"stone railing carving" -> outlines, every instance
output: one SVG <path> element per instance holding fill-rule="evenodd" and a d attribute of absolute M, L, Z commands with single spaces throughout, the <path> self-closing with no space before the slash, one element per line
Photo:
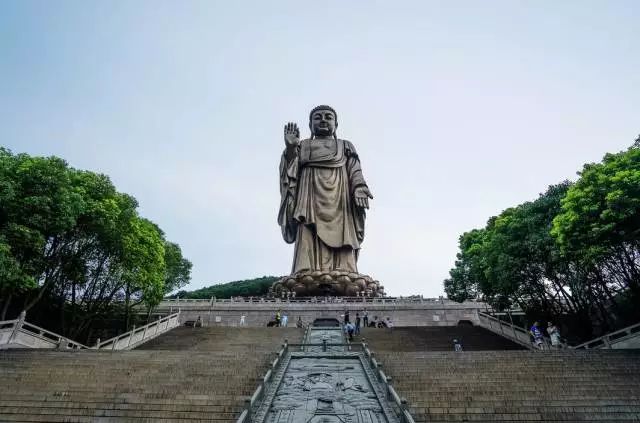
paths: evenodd
<path fill-rule="evenodd" d="M 503 336 L 529 349 L 533 349 L 530 339 L 530 335 L 526 329 L 520 327 L 503 321 L 486 313 L 478 312 L 479 321 L 481 326 L 495 333 Z"/>
<path fill-rule="evenodd" d="M 640 323 L 638 323 L 619 330 L 615 331 L 581 344 L 575 346 L 570 348 L 577 349 L 605 349 L 628 348 L 640 348 L 640 341 L 634 342 L 628 342 L 636 338 L 640 338 Z M 622 343 L 631 344 L 627 346 L 623 346 Z"/>
<path fill-rule="evenodd" d="M 176 313 L 166 316 L 155 321 L 140 327 L 135 327 L 130 331 L 119 335 L 102 342 L 99 339 L 93 349 L 130 350 L 180 325 L 180 310 Z"/>
<path fill-rule="evenodd" d="M 203 299 L 185 299 L 177 298 L 163 299 L 162 302 L 168 305 L 191 304 L 210 304 L 263 303 L 318 303 L 322 304 L 329 303 L 357 303 L 380 304 L 458 304 L 457 302 L 444 298 L 426 298 L 418 296 L 412 297 L 371 297 L 359 296 L 357 297 L 298 297 L 276 298 L 252 297 L 241 297 L 225 299 L 221 299 L 214 297 Z M 477 302 L 472 300 L 467 300 L 471 302 Z M 485 305 L 481 302 L 476 303 L 480 304 Z"/>
<path fill-rule="evenodd" d="M 26 322 L 26 313 L 23 311 L 18 319 L 4 321 L 0 322 L 0 349 L 17 348 L 69 349 L 88 349 L 89 347 L 60 335 L 35 325 Z"/>
<path fill-rule="evenodd" d="M 281 366 L 285 357 L 289 350 L 288 340 L 286 338 L 285 341 L 271 365 L 263 377 L 260 383 L 249 399 L 245 400 L 246 408 L 241 414 L 236 423 L 248 423 L 252 422 L 252 417 L 255 410 L 263 399 L 264 395 L 269 385 L 273 382 L 273 375 Z"/>
<path fill-rule="evenodd" d="M 378 381 L 382 384 L 387 395 L 387 399 L 393 406 L 402 423 L 416 423 L 410 413 L 407 400 L 399 395 L 392 385 L 392 378 L 386 375 L 382 369 L 382 364 L 375 357 L 375 353 L 370 350 L 365 342 L 362 342 L 361 346 L 365 357 L 378 378 Z"/>

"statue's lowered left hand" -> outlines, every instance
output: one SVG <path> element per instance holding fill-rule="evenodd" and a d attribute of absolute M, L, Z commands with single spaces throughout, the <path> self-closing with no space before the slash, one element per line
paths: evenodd
<path fill-rule="evenodd" d="M 367 209 L 369 208 L 369 204 L 368 200 L 373 198 L 373 196 L 369 190 L 368 187 L 363 185 L 358 187 L 354 191 L 354 201 L 357 207 Z"/>

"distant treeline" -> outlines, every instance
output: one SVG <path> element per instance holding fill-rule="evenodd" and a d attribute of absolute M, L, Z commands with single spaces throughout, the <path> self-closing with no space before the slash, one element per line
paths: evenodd
<path fill-rule="evenodd" d="M 0 319 L 14 318 L 23 310 L 27 310 L 27 320 L 79 341 L 88 337 L 94 322 L 121 316 L 121 325 L 109 329 L 121 331 L 130 327 L 132 307 L 141 304 L 151 309 L 167 294 L 187 284 L 190 279 L 191 263 L 183 257 L 180 247 L 166 239 L 162 230 L 154 223 L 138 214 L 138 203 L 132 196 L 118 192 L 107 176 L 70 167 L 64 160 L 56 157 L 33 157 L 26 154 L 14 154 L 0 147 Z"/>
<path fill-rule="evenodd" d="M 576 183 L 567 181 L 551 186 L 536 199 L 505 210 L 500 214 L 489 219 L 485 227 L 464 233 L 459 238 L 459 251 L 455 265 L 443 285 L 449 298 L 459 301 L 473 297 L 481 297 L 499 309 L 518 304 L 533 319 L 561 321 L 579 338 L 585 338 L 640 320 L 640 138 L 628 150 L 613 154 L 606 154 L 601 162 L 585 164 Z"/>
<path fill-rule="evenodd" d="M 238 296 L 261 296 L 267 294 L 271 285 L 282 277 L 270 276 L 263 276 L 263 277 L 245 280 L 236 281 L 214 285 L 196 290 L 192 291 L 180 291 L 169 298 L 204 299 L 213 297 L 220 298 L 228 298 Z"/>

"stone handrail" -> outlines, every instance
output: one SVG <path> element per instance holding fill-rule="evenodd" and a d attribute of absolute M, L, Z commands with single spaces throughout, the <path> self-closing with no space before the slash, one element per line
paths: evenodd
<path fill-rule="evenodd" d="M 179 304 L 183 303 L 192 304 L 210 304 L 219 303 L 223 304 L 242 303 L 322 303 L 361 303 L 384 304 L 403 304 L 438 303 L 442 304 L 447 303 L 456 303 L 450 299 L 440 298 L 406 297 L 302 297 L 278 298 L 250 297 L 238 297 L 227 299 L 219 299 L 215 297 L 202 299 L 191 299 L 171 298 L 163 299 L 161 302 Z M 473 302 L 475 300 L 467 300 Z"/>
<path fill-rule="evenodd" d="M 283 360 L 289 350 L 289 345 L 287 338 L 281 348 L 278 352 L 276 357 L 262 379 L 262 380 L 254 392 L 249 399 L 245 400 L 245 408 L 235 423 L 247 423 L 251 422 L 252 416 L 255 409 L 261 402 L 268 387 L 268 386 L 272 381 L 272 377 L 282 364 Z"/>
<path fill-rule="evenodd" d="M 612 348 L 613 344 L 620 342 L 634 336 L 640 336 L 640 322 L 635 324 L 599 337 L 578 345 L 570 347 L 574 349 L 601 349 Z"/>
<path fill-rule="evenodd" d="M 22 348 L 42 348 L 51 349 L 55 348 L 62 349 L 88 349 L 89 347 L 60 335 L 25 321 L 27 314 L 23 311 L 17 319 L 0 322 L 0 349 L 15 347 Z"/>
<path fill-rule="evenodd" d="M 399 395 L 392 385 L 392 378 L 386 375 L 381 368 L 382 368 L 382 364 L 374 357 L 375 353 L 370 350 L 365 342 L 361 342 L 361 346 L 365 356 L 368 360 L 369 364 L 376 374 L 379 382 L 383 384 L 388 399 L 397 409 L 401 423 L 415 423 L 415 422 L 408 408 L 408 404 L 406 399 L 399 396 Z"/>
<path fill-rule="evenodd" d="M 529 349 L 533 349 L 530 339 L 529 332 L 524 328 L 504 322 L 497 318 L 488 314 L 482 312 L 478 312 L 479 321 L 481 326 L 493 332 L 501 335 Z"/>
<path fill-rule="evenodd" d="M 137 328 L 134 326 L 132 330 L 102 342 L 98 339 L 97 344 L 92 348 L 97 349 L 125 350 L 132 349 L 147 341 L 152 339 L 180 325 L 180 311 L 164 317 L 143 326 Z"/>

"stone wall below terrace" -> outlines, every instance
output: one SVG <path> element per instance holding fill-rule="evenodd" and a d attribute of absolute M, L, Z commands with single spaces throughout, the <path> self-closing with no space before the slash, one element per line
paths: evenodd
<path fill-rule="evenodd" d="M 455 326 L 461 321 L 469 321 L 475 325 L 480 324 L 477 312 L 484 310 L 484 303 L 472 302 L 459 303 L 451 302 L 392 302 L 360 303 L 356 302 L 344 303 L 322 303 L 280 302 L 255 303 L 247 302 L 213 302 L 205 300 L 199 301 L 190 300 L 188 301 L 163 301 L 155 312 L 165 313 L 181 311 L 181 321 L 196 320 L 199 316 L 205 326 L 239 326 L 241 317 L 245 315 L 245 325 L 255 327 L 266 326 L 268 322 L 273 320 L 277 310 L 287 313 L 289 325 L 294 325 L 299 316 L 307 324 L 318 318 L 337 318 L 341 320 L 345 310 L 349 309 L 352 322 L 357 312 L 361 314 L 366 309 L 371 322 L 376 315 L 380 319 L 391 318 L 395 326 Z"/>

